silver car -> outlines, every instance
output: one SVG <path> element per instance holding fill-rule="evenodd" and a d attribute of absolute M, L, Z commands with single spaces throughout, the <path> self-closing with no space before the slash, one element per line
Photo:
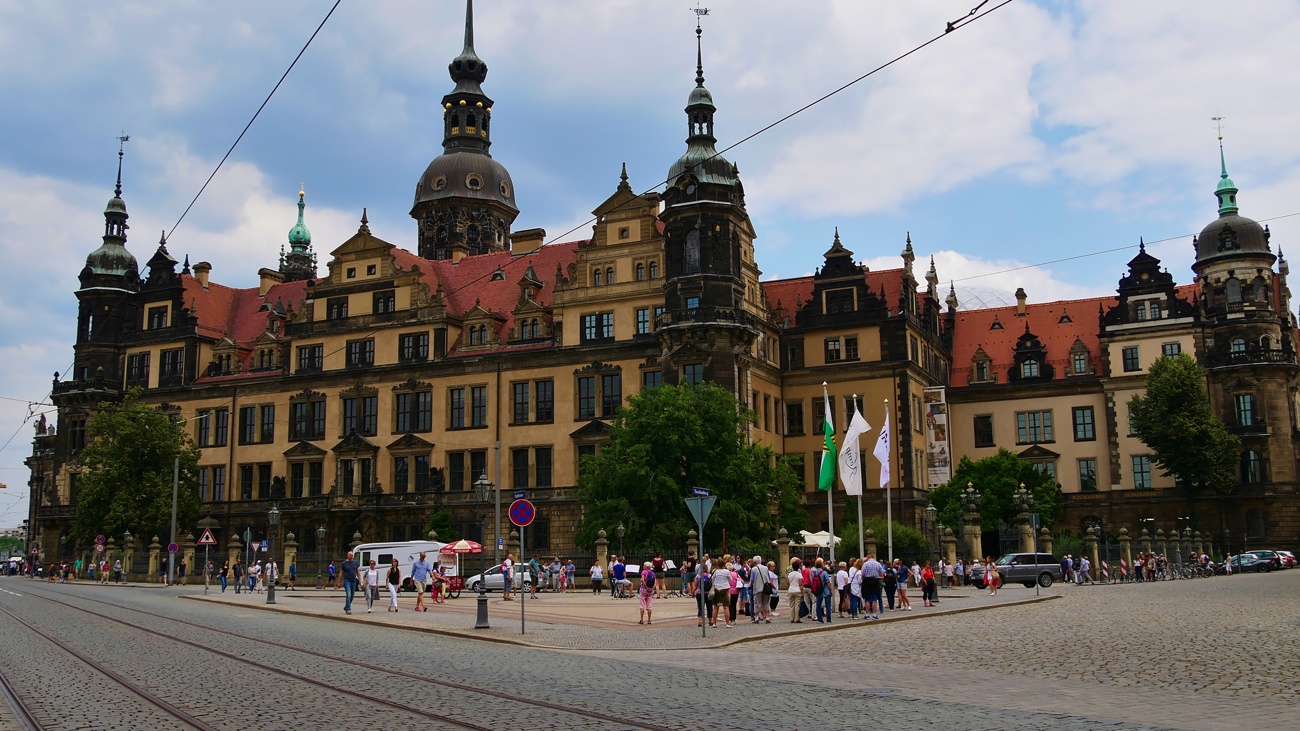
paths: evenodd
<path fill-rule="evenodd" d="M 1003 585 L 1020 583 L 1028 588 L 1033 587 L 1036 581 L 1043 588 L 1050 587 L 1054 581 L 1063 579 L 1060 563 L 1052 554 L 1042 553 L 1009 553 L 999 558 L 995 563 Z M 971 566 L 969 575 L 971 582 L 981 589 L 988 588 L 985 579 L 985 566 Z"/>
<path fill-rule="evenodd" d="M 484 582 L 486 590 L 490 592 L 503 590 L 504 580 L 501 574 L 501 566 L 496 566 L 489 569 L 482 574 L 478 574 L 468 577 L 465 581 L 466 590 L 477 593 L 479 589 L 479 584 Z M 529 589 L 532 584 L 532 577 L 526 566 L 522 568 L 517 565 L 514 570 L 513 585 L 514 590 Z"/>

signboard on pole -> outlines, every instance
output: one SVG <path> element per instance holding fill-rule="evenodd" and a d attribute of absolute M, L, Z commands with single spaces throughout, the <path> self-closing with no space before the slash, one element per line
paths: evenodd
<path fill-rule="evenodd" d="M 217 542 L 210 529 L 205 528 L 198 541 L 198 545 L 202 545 L 206 546 L 211 545 L 216 545 Z"/>
<path fill-rule="evenodd" d="M 100 544 L 96 544 L 94 549 L 97 553 L 101 553 L 105 551 L 105 547 L 102 543 Z"/>
<path fill-rule="evenodd" d="M 532 503 L 525 499 L 516 499 L 509 507 L 509 516 L 512 523 L 518 527 L 525 527 L 533 522 L 535 515 L 535 509 Z"/>
<path fill-rule="evenodd" d="M 687 506 L 700 529 L 699 531 L 701 536 L 703 535 L 703 527 L 707 522 L 709 516 L 716 502 L 717 498 L 710 495 L 708 496 L 694 497 L 685 499 Z"/>
<path fill-rule="evenodd" d="M 521 500 L 526 499 L 526 490 L 514 490 L 513 493 L 513 500 Z"/>
<path fill-rule="evenodd" d="M 167 547 L 167 551 L 172 554 L 176 553 L 178 550 L 177 544 L 173 542 L 174 543 L 169 543 Z"/>
<path fill-rule="evenodd" d="M 691 488 L 693 497 L 707 497 L 711 495 L 711 491 L 706 488 L 696 486 Z"/>
<path fill-rule="evenodd" d="M 102 544 L 106 543 L 104 534 L 101 534 L 96 537 L 95 542 L 97 544 Z"/>

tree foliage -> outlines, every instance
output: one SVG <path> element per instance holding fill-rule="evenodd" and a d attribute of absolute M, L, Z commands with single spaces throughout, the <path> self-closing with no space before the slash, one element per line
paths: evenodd
<path fill-rule="evenodd" d="M 931 542 L 919 529 L 893 521 L 893 556 L 910 564 L 913 560 L 923 563 L 931 558 L 932 552 Z M 854 520 L 836 527 L 837 543 L 837 560 L 845 560 L 849 557 L 857 557 L 860 528 Z M 883 517 L 864 518 L 865 527 L 873 532 L 873 536 L 876 543 L 876 557 L 883 562 L 889 557 L 887 524 Z M 863 543 L 865 549 L 865 535 Z"/>
<path fill-rule="evenodd" d="M 792 532 L 805 528 L 808 516 L 799 503 L 796 459 L 780 457 L 768 447 L 746 443 L 744 428 L 754 417 L 731 393 L 712 383 L 680 386 L 666 385 L 644 390 L 632 397 L 612 422 L 608 441 L 596 456 L 585 458 L 580 466 L 579 495 L 585 506 L 575 537 L 578 546 L 593 546 L 599 530 L 606 530 L 610 541 L 616 540 L 613 529 L 621 523 L 626 527 L 624 542 L 628 548 L 681 549 L 695 524 L 684 502 L 694 486 L 709 488 L 717 500 L 705 529 L 706 551 L 722 545 L 722 530 L 726 529 L 729 546 L 747 540 L 767 544 L 781 526 Z"/>
<path fill-rule="evenodd" d="M 170 527 L 174 462 L 179 458 L 179 488 L 177 496 L 177 524 L 179 533 L 195 525 L 198 516 L 197 473 L 199 450 L 169 416 L 139 401 L 140 389 L 133 389 L 118 403 L 105 402 L 87 424 L 89 443 L 79 454 L 78 461 L 86 470 L 80 477 L 76 519 L 70 534 L 76 539 L 88 541 L 100 534 L 120 537 L 128 529 L 145 540 L 154 535 L 166 536 Z"/>
<path fill-rule="evenodd" d="M 1232 492 L 1238 481 L 1236 470 L 1241 444 L 1215 415 L 1211 409 L 1202 371 L 1191 356 L 1181 354 L 1173 357 L 1161 357 L 1150 367 L 1145 380 L 1146 393 L 1132 398 L 1129 402 L 1131 425 L 1139 435 L 1139 439 L 1153 451 L 1152 463 L 1179 479 L 1190 496 L 1195 496 L 1208 489 L 1224 495 Z"/>
<path fill-rule="evenodd" d="M 425 528 L 425 536 L 430 531 L 436 531 L 438 542 L 452 543 L 461 539 L 461 535 L 452 524 L 452 514 L 449 508 L 444 508 L 433 513 L 430 517 Z"/>
<path fill-rule="evenodd" d="M 999 448 L 996 454 L 976 461 L 964 456 L 958 464 L 951 481 L 931 491 L 930 500 L 938 511 L 938 522 L 956 531 L 961 522 L 962 508 L 960 495 L 970 483 L 980 493 L 979 510 L 984 531 L 996 529 L 1001 522 L 1011 524 L 1017 512 L 1014 496 L 1022 483 L 1033 495 L 1033 512 L 1040 514 L 1041 525 L 1050 526 L 1060 512 L 1062 500 L 1059 488 L 1050 475 L 1035 468 L 1033 464 L 1022 460 L 1005 448 Z"/>

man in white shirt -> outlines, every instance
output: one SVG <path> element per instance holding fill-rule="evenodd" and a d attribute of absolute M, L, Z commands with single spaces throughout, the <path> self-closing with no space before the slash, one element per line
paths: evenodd
<path fill-rule="evenodd" d="M 790 623 L 802 623 L 799 614 L 800 606 L 802 602 L 803 589 L 802 560 L 796 557 L 792 562 L 791 569 L 787 576 L 788 586 L 787 595 L 791 616 Z"/>
<path fill-rule="evenodd" d="M 503 592 L 502 601 L 511 601 L 511 594 L 513 575 L 513 554 L 508 554 L 501 564 L 501 574 L 503 578 Z"/>

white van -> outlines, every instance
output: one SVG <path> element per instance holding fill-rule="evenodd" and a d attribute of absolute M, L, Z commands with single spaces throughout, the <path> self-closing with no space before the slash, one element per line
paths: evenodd
<path fill-rule="evenodd" d="M 432 565 L 443 562 L 442 571 L 448 576 L 456 575 L 457 566 L 453 556 L 439 555 L 439 551 L 448 544 L 442 542 L 423 540 L 373 543 L 361 544 L 354 549 L 354 559 L 363 571 L 368 567 L 371 560 L 376 561 L 382 583 L 385 579 L 394 557 L 397 559 L 402 578 L 401 590 L 412 591 L 414 587 L 410 579 L 411 569 L 422 551 L 426 553 L 426 560 Z"/>

